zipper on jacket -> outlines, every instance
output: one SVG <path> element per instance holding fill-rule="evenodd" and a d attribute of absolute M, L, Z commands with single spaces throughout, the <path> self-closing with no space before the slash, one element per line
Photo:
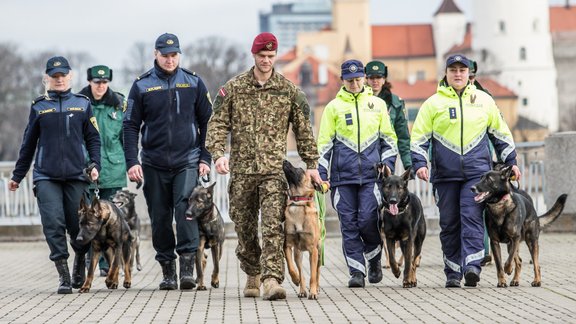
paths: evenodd
<path fill-rule="evenodd" d="M 464 125 L 463 118 L 464 120 L 463 110 L 462 99 L 462 95 L 464 91 L 463 90 L 461 94 L 457 94 L 459 99 L 460 110 L 461 120 L 460 141 L 460 149 L 461 153 L 460 158 L 460 168 L 463 176 L 465 176 L 464 167 L 464 158 L 463 139 Z"/>
<path fill-rule="evenodd" d="M 174 74 L 167 79 L 168 89 L 168 105 L 169 103 L 168 111 L 168 117 L 169 121 L 168 130 L 168 160 L 174 162 L 172 158 L 172 143 L 173 119 L 172 110 L 173 104 L 173 100 L 171 84 L 171 80 L 175 75 L 177 72 L 177 70 Z"/>
<path fill-rule="evenodd" d="M 67 164 L 65 160 L 65 155 L 63 151 L 63 143 L 64 139 L 62 135 L 62 130 L 61 132 L 62 127 L 61 123 L 63 122 L 62 118 L 59 118 L 59 134 L 60 132 L 59 141 L 59 151 L 61 155 L 64 159 L 61 164 L 63 173 L 59 176 L 64 177 L 67 173 L 67 172 L 66 168 Z M 59 113 L 63 115 L 65 119 L 68 116 L 63 112 L 62 105 L 62 98 L 59 94 L 58 96 L 59 106 Z"/>
<path fill-rule="evenodd" d="M 354 94 L 355 105 L 357 116 L 357 144 L 358 150 L 357 154 L 358 160 L 358 167 L 359 175 L 360 185 L 362 185 L 362 168 L 361 157 L 360 136 L 360 120 L 358 102 L 358 98 L 359 94 Z"/>

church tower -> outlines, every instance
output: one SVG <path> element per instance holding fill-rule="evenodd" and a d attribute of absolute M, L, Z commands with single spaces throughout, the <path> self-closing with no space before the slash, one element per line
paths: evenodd
<path fill-rule="evenodd" d="M 434 19 L 432 24 L 433 30 L 434 43 L 436 54 L 436 62 L 438 78 L 442 77 L 444 74 L 445 56 L 446 52 L 456 45 L 460 44 L 464 38 L 466 30 L 466 18 L 464 14 L 455 3 L 454 0 L 443 0 L 440 6 L 434 15 Z"/>
<path fill-rule="evenodd" d="M 479 66 L 479 74 L 489 75 L 515 92 L 519 97 L 519 104 L 518 111 L 520 115 L 548 127 L 551 132 L 558 131 L 558 100 L 556 80 L 556 72 L 553 55 L 549 21 L 549 5 L 547 0 L 485 0 L 474 1 L 472 34 L 472 48 Z"/>

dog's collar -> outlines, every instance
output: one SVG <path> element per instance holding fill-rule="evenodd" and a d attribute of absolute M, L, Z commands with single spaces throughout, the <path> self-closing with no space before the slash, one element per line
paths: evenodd
<path fill-rule="evenodd" d="M 289 200 L 292 201 L 296 202 L 303 201 L 313 201 L 314 199 L 314 197 L 312 196 L 289 196 Z"/>

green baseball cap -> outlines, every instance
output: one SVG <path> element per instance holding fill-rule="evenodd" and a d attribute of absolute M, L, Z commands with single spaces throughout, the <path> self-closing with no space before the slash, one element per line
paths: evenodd
<path fill-rule="evenodd" d="M 112 81 L 113 71 L 108 66 L 102 65 L 98 65 L 88 68 L 87 73 L 87 80 L 96 82 L 103 81 Z"/>
<path fill-rule="evenodd" d="M 383 62 L 377 61 L 372 61 L 368 63 L 367 63 L 365 68 L 365 72 L 367 77 L 374 76 L 381 76 L 386 78 L 388 74 L 387 67 Z"/>

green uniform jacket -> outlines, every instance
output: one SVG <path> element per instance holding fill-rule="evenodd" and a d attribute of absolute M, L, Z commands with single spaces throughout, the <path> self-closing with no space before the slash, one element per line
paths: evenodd
<path fill-rule="evenodd" d="M 93 97 L 89 86 L 83 89 L 80 93 L 89 97 L 91 101 L 93 113 L 96 118 L 100 133 L 101 143 L 101 169 L 98 181 L 98 187 L 104 189 L 109 188 L 126 187 L 127 183 L 126 176 L 126 166 L 122 142 L 122 128 L 123 118 L 126 107 L 126 98 L 121 94 L 113 91 L 109 88 L 101 100 L 97 101 Z M 95 188 L 93 183 L 90 188 Z"/>
<path fill-rule="evenodd" d="M 291 82 L 281 75 L 274 71 L 268 81 L 262 87 L 254 77 L 253 67 L 248 71 L 237 76 L 226 83 L 218 92 L 213 105 L 214 114 L 209 122 L 206 142 L 206 146 L 215 161 L 224 155 L 228 134 L 231 134 L 230 168 L 233 173 L 248 174 L 281 174 L 283 161 L 286 157 L 287 147 L 287 136 L 290 124 L 295 135 L 298 153 L 309 169 L 316 169 L 319 157 L 310 121 L 310 108 L 304 93 Z"/>
<path fill-rule="evenodd" d="M 386 92 L 384 88 L 377 96 L 386 101 L 388 108 L 388 112 L 393 127 L 397 137 L 397 141 L 398 151 L 400 155 L 404 169 L 409 170 L 412 164 L 410 149 L 410 136 L 408 128 L 408 123 L 406 118 L 404 101 L 399 98 L 398 96 L 388 92 L 390 96 L 386 96 Z"/>

